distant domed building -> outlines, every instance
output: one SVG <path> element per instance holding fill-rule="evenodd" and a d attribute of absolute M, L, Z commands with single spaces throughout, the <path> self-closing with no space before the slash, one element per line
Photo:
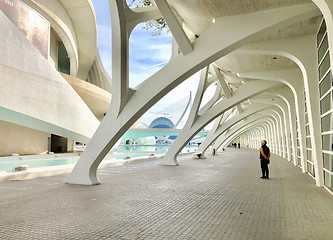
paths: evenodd
<path fill-rule="evenodd" d="M 173 129 L 174 127 L 174 126 L 173 122 L 169 119 L 165 117 L 159 117 L 154 120 L 153 120 L 149 126 L 149 128 L 154 128 L 169 129 Z"/>
<path fill-rule="evenodd" d="M 152 114 L 148 112 L 149 116 L 136 122 L 132 125 L 131 129 L 143 129 L 147 128 L 156 129 L 176 129 L 181 123 L 184 119 L 186 113 L 191 103 L 192 95 L 191 90 L 189 95 L 178 101 L 172 104 L 166 108 Z M 127 139 L 123 138 L 120 143 L 123 145 L 153 145 L 157 144 L 166 145 L 171 144 L 178 136 L 171 136 L 165 135 L 167 136 L 153 136 L 143 137 L 132 139 Z M 175 123 L 172 121 L 174 119 Z"/>
<path fill-rule="evenodd" d="M 156 110 L 152 108 L 145 115 L 140 121 L 140 122 L 144 123 L 150 127 L 148 128 L 157 128 L 176 129 L 181 128 L 186 120 L 186 116 L 190 107 L 192 98 L 192 92 L 190 91 L 188 95 L 180 100 L 169 105 L 165 108 Z"/>

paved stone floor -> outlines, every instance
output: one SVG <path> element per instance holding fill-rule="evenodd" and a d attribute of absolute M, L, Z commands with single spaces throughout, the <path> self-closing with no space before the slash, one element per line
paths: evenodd
<path fill-rule="evenodd" d="M 103 184 L 95 186 L 64 185 L 67 175 L 4 183 L 0 183 L 0 239 L 149 239 L 241 239 L 248 240 L 263 239 L 267 240 L 274 239 L 284 240 L 293 239 L 333 240 L 333 196 L 324 189 L 316 187 L 313 179 L 308 174 L 302 174 L 300 168 L 274 155 L 270 163 L 271 179 L 267 180 L 260 179 L 258 151 L 243 149 L 229 149 L 218 156 L 209 156 L 204 160 L 183 157 L 178 167 L 158 165 L 159 161 L 148 161 L 99 170 L 99 177 Z"/>

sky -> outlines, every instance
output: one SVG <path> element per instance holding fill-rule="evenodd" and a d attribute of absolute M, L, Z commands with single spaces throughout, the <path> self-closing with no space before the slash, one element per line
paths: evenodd
<path fill-rule="evenodd" d="M 168 31 L 163 31 L 160 36 L 152 36 L 150 30 L 143 29 L 144 23 L 137 26 L 132 32 L 129 42 L 129 83 L 131 88 L 133 88 L 158 71 L 166 65 L 170 59 L 172 46 L 171 42 L 172 36 Z M 98 47 L 103 64 L 105 68 L 112 78 L 111 63 L 111 27 L 110 14 L 107 0 L 92 0 L 95 9 L 98 35 Z M 169 93 L 151 108 L 141 119 L 147 118 L 147 115 L 161 111 L 176 102 L 188 95 L 189 95 L 192 90 L 192 100 L 195 95 L 199 80 L 199 73 L 197 73 L 181 84 Z"/>

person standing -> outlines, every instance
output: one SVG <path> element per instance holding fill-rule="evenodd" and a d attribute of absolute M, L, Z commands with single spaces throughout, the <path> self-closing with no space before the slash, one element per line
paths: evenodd
<path fill-rule="evenodd" d="M 262 173 L 262 179 L 269 179 L 269 172 L 268 165 L 270 162 L 269 157 L 270 159 L 270 151 L 268 147 L 266 146 L 267 142 L 266 140 L 262 140 L 261 144 L 260 153 L 260 162 Z"/>

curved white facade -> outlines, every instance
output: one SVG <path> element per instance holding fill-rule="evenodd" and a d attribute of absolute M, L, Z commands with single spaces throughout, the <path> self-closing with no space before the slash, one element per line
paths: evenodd
<path fill-rule="evenodd" d="M 68 139 L 67 148 L 60 150 L 64 152 L 72 149 L 73 141 L 88 142 L 100 123 L 93 112 L 81 97 L 58 71 L 64 71 L 78 82 L 86 80 L 89 72 L 95 62 L 97 50 L 97 35 L 95 16 L 91 1 L 86 0 L 74 1 L 46 1 L 40 0 L 23 2 L 16 0 L 11 2 L 14 6 L 7 6 L 0 14 L 0 40 L 2 44 L 0 51 L 0 80 L 1 84 L 0 93 L 1 122 L 0 127 L 5 135 L 1 139 L 0 145 L 7 146 L 0 150 L 0 155 L 8 155 L 12 153 L 27 154 L 36 154 L 51 151 L 52 139 L 51 134 L 60 136 Z M 106 100 L 95 102 L 94 107 L 107 110 L 110 99 L 110 94 L 86 83 L 85 88 L 97 92 L 94 97 L 98 99 L 100 94 L 106 96 Z M 49 34 L 38 34 L 39 25 L 49 25 Z M 43 56 L 38 44 L 48 42 L 47 56 Z M 22 31 L 18 24 L 26 24 L 26 31 Z M 40 38 L 33 42 L 28 40 L 31 34 L 32 39 Z M 23 23 L 19 18 L 29 19 Z M 30 147 L 28 143 L 34 138 Z M 104 77 L 105 82 L 111 80 Z M 75 11 L 79 7 L 81 11 Z M 103 116 L 102 112 L 97 113 Z"/>

